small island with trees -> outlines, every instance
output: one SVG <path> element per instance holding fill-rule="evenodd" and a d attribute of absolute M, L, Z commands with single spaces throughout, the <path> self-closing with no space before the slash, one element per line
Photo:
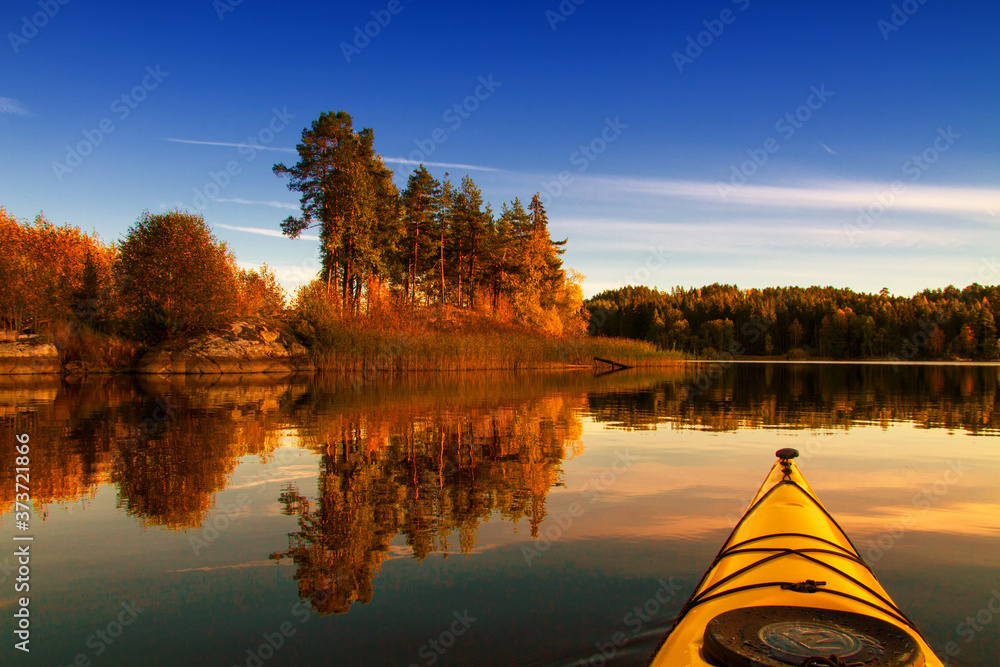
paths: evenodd
<path fill-rule="evenodd" d="M 179 210 L 141 214 L 121 241 L 110 243 L 70 225 L 56 226 L 40 214 L 31 222 L 0 212 L 0 373 L 63 372 L 247 372 L 325 369 L 358 372 L 511 369 L 589 365 L 596 356 L 632 365 L 658 365 L 684 359 L 752 358 L 878 360 L 993 360 L 1000 357 L 993 304 L 1000 303 L 1000 287 L 927 290 L 911 298 L 825 287 L 749 289 L 720 285 L 665 292 L 641 286 L 606 291 L 584 302 L 581 275 L 562 266 L 567 240 L 551 239 L 546 210 L 537 192 L 526 205 L 516 198 L 494 212 L 468 174 L 456 185 L 418 165 L 400 193 L 384 160 L 375 151 L 372 129 L 355 130 L 348 112 L 325 112 L 302 132 L 297 164 L 274 164 L 273 172 L 300 196 L 300 213 L 279 223 L 284 235 L 295 239 L 308 229 L 318 230 L 321 269 L 317 277 L 288 296 L 267 264 L 255 270 L 239 269 L 234 255 L 199 214 Z"/>
<path fill-rule="evenodd" d="M 457 186 L 436 178 L 421 164 L 399 193 L 390 170 L 375 150 L 372 129 L 355 130 L 351 116 L 342 111 L 324 113 L 302 132 L 296 165 L 275 164 L 274 173 L 301 195 L 301 215 L 281 222 L 282 232 L 293 239 L 309 228 L 319 229 L 321 272 L 289 297 L 267 264 L 256 270 L 240 269 L 228 246 L 216 239 L 202 215 L 179 210 L 141 214 L 120 242 L 110 244 L 71 225 L 56 226 L 40 214 L 32 222 L 17 219 L 0 207 L 0 327 L 11 346 L 0 345 L 0 365 L 8 372 L 52 371 L 89 372 L 189 372 L 324 369 L 359 371 L 507 369 L 589 365 L 594 356 L 608 356 L 635 364 L 675 359 L 649 342 L 588 337 L 580 274 L 564 269 L 561 257 L 567 242 L 550 239 L 546 210 L 537 193 L 526 206 L 518 198 L 493 211 L 469 175 Z M 245 363 L 253 356 L 294 358 L 290 363 Z M 240 358 L 239 364 L 219 364 L 219 355 Z M 206 364 L 191 357 L 216 356 Z"/>

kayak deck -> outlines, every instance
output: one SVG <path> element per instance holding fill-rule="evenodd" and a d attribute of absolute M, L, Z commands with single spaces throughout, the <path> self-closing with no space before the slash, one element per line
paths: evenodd
<path fill-rule="evenodd" d="M 917 629 L 883 589 L 846 534 L 819 501 L 791 458 L 798 454 L 792 450 L 780 450 L 789 454 L 775 463 L 765 481 L 676 620 L 674 626 L 649 664 L 654 667 L 701 667 L 716 664 L 708 661 L 704 644 L 707 624 L 719 615 L 739 609 L 760 613 L 760 607 L 798 608 L 799 616 L 849 614 L 872 618 L 875 623 L 900 629 L 913 640 L 915 657 L 909 662 L 842 662 L 848 664 L 943 667 Z M 829 657 L 832 649 L 823 657 L 823 639 L 815 647 L 819 658 Z M 775 665 L 805 664 L 806 660 L 788 662 L 775 658 Z M 767 661 L 745 664 L 768 665 Z M 837 640 L 826 638 L 832 647 Z"/>

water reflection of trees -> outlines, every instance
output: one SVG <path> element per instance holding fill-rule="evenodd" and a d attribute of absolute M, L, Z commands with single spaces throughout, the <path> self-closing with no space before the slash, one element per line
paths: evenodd
<path fill-rule="evenodd" d="M 146 525 L 160 525 L 178 529 L 200 526 L 214 502 L 215 493 L 224 489 L 240 457 L 249 454 L 264 456 L 270 451 L 282 404 L 294 402 L 294 390 L 290 385 L 272 384 L 191 385 L 162 383 L 140 385 L 128 378 L 97 378 L 75 385 L 55 381 L 15 382 L 0 386 L 0 420 L 9 433 L 28 433 L 31 438 L 31 489 L 36 511 L 48 505 L 84 501 L 93 496 L 101 483 L 115 483 L 118 491 L 117 505 Z M 10 510 L 13 502 L 13 448 L 0 448 L 0 516 Z"/>
<path fill-rule="evenodd" d="M 0 383 L 0 425 L 10 433 L 32 434 L 32 497 L 38 507 L 89 499 L 101 483 L 117 484 L 119 506 L 146 524 L 178 528 L 199 527 L 243 455 L 269 456 L 281 432 L 300 430 L 308 446 L 334 461 L 332 470 L 350 480 L 354 464 L 389 466 L 384 473 L 411 494 L 400 501 L 401 528 L 416 555 L 443 549 L 438 516 L 457 506 L 459 516 L 481 516 L 485 508 L 503 507 L 510 517 L 537 516 L 545 507 L 533 499 L 554 480 L 552 461 L 560 456 L 556 442 L 577 439 L 570 413 L 575 405 L 613 427 L 643 429 L 667 422 L 687 428 L 730 429 L 772 426 L 830 429 L 907 420 L 931 428 L 964 429 L 975 433 L 1000 428 L 996 404 L 999 367 L 731 365 L 695 398 L 686 389 L 698 382 L 698 367 L 664 373 L 623 373 L 596 379 L 579 373 L 510 376 L 434 374 L 364 380 L 309 378 L 299 381 L 268 378 L 226 378 L 209 382 L 178 378 L 165 381 L 100 378 L 77 384 L 21 379 Z M 14 497 L 14 448 L 0 448 L 0 517 L 10 511 Z M 145 427 L 161 400 L 175 406 L 168 420 Z M 475 531 L 458 521 L 453 527 L 461 540 Z M 385 455 L 396 463 L 378 462 Z"/>
<path fill-rule="evenodd" d="M 345 611 L 354 602 L 371 600 L 372 580 L 384 558 L 406 554 L 422 560 L 432 553 L 468 553 L 475 548 L 481 522 L 495 516 L 515 522 L 525 519 L 533 533 L 544 518 L 547 492 L 559 479 L 563 459 L 580 451 L 583 414 L 612 427 L 642 429 L 668 422 L 685 428 L 728 429 L 769 427 L 836 428 L 907 421 L 927 427 L 986 432 L 1000 427 L 996 404 L 999 367 L 944 367 L 732 365 L 696 397 L 686 389 L 698 381 L 697 366 L 663 373 L 624 373 L 598 378 L 585 373 L 507 376 L 430 374 L 391 378 L 289 380 L 228 378 L 211 382 L 98 379 L 76 385 L 54 382 L 0 384 L 0 424 L 9 433 L 31 433 L 31 487 L 37 513 L 43 517 L 50 505 L 89 500 L 101 484 L 116 484 L 119 507 L 145 525 L 180 529 L 200 527 L 244 455 L 267 460 L 280 442 L 293 442 L 318 454 L 319 470 L 317 489 L 286 488 L 279 499 L 285 512 L 298 516 L 298 530 L 289 536 L 288 549 L 272 556 L 295 563 L 300 592 L 326 613 Z M 6 519 L 14 504 L 14 449 L 0 447 L 0 520 Z M 163 403 L 173 406 L 166 420 L 151 419 Z"/>
<path fill-rule="evenodd" d="M 962 429 L 976 433 L 1000 428 L 1000 411 L 996 404 L 1000 374 L 1000 366 L 901 365 L 728 365 L 703 365 L 703 391 L 692 391 L 699 381 L 699 374 L 649 382 L 642 386 L 589 392 L 587 402 L 592 418 L 619 428 L 650 429 L 666 422 L 684 428 L 727 430 L 773 426 L 799 428 L 847 428 L 863 424 L 887 425 L 893 422 L 913 422 L 928 428 Z"/>
<path fill-rule="evenodd" d="M 285 512 L 299 516 L 299 530 L 289 535 L 289 550 L 271 555 L 274 560 L 289 558 L 296 564 L 299 593 L 321 613 L 345 613 L 354 601 L 369 602 L 372 596 L 372 581 L 382 561 L 391 554 L 390 542 L 397 534 L 405 537 L 406 551 L 419 560 L 436 551 L 447 555 L 453 548 L 448 539 L 457 534 L 459 552 L 465 554 L 474 549 L 480 523 L 494 515 L 515 522 L 527 517 L 533 535 L 544 518 L 547 491 L 558 482 L 561 462 L 569 449 L 579 453 L 581 397 L 547 396 L 531 400 L 503 398 L 427 409 L 418 405 L 396 405 L 370 411 L 330 412 L 323 404 L 337 395 L 318 393 L 303 411 L 304 429 L 322 454 L 316 501 L 312 501 L 292 486 L 280 496 Z"/>

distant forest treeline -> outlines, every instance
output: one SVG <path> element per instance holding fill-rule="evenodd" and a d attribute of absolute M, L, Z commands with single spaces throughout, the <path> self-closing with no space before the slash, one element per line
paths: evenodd
<path fill-rule="evenodd" d="M 1000 358 L 1000 346 L 995 321 L 1000 300 L 1000 287 L 974 284 L 961 290 L 954 287 L 923 291 L 912 297 L 893 296 L 885 289 L 875 295 L 830 287 L 742 289 L 732 285 L 715 284 L 698 289 L 675 288 L 668 292 L 633 286 L 602 292 L 584 303 L 590 314 L 590 331 L 599 336 L 617 336 L 653 342 L 663 349 L 714 357 L 721 355 L 788 355 L 793 358 L 816 356 L 835 359 L 890 358 L 905 359 L 965 359 L 992 360 Z"/>

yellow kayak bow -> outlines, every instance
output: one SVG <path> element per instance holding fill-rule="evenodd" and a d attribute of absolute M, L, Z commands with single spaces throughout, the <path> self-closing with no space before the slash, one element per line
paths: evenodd
<path fill-rule="evenodd" d="M 683 609 L 649 664 L 653 667 L 915 667 L 943 667 L 914 624 L 890 598 L 840 526 L 825 509 L 792 460 L 799 455 L 795 449 L 781 449 L 769 475 Z"/>

